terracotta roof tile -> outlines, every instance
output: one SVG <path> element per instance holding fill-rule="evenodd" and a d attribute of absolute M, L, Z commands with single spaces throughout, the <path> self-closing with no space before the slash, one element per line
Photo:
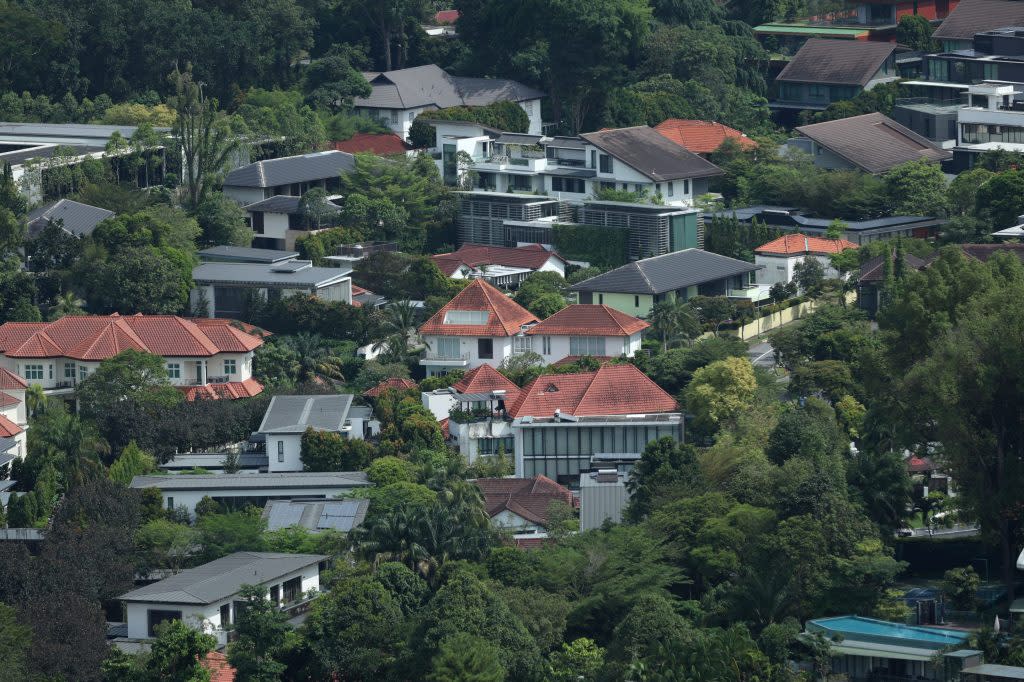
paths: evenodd
<path fill-rule="evenodd" d="M 858 245 L 844 239 L 830 239 L 799 234 L 787 234 L 771 241 L 755 249 L 755 254 L 792 255 L 801 254 L 833 254 L 849 249 L 857 249 Z"/>
<path fill-rule="evenodd" d="M 362 394 L 365 397 L 376 397 L 388 389 L 393 390 L 402 391 L 414 388 L 417 386 L 416 382 L 407 378 L 403 378 L 391 377 L 381 382 L 375 386 L 369 389 Z"/>
<path fill-rule="evenodd" d="M 907 468 L 910 473 L 921 473 L 930 471 L 934 471 L 938 468 L 931 459 L 927 457 L 923 457 L 911 456 L 907 461 Z"/>
<path fill-rule="evenodd" d="M 0 391 L 0 409 L 9 407 L 20 404 L 21 400 L 4 392 Z"/>
<path fill-rule="evenodd" d="M 16 374 L 4 368 L 0 368 L 0 390 L 22 390 L 27 389 L 29 383 Z"/>
<path fill-rule="evenodd" d="M 210 682 L 234 682 L 236 678 L 237 670 L 229 664 L 227 656 L 220 652 L 212 651 L 207 653 L 203 660 L 201 661 L 201 665 L 210 672 Z"/>
<path fill-rule="evenodd" d="M 440 269 L 450 275 L 456 271 L 461 262 L 473 268 L 485 265 L 497 265 L 535 270 L 540 268 L 552 257 L 565 261 L 556 252 L 545 249 L 541 244 L 532 244 L 516 247 L 506 247 L 472 244 L 463 244 L 457 251 L 449 253 L 430 256 Z"/>
<path fill-rule="evenodd" d="M 491 366 L 484 364 L 468 372 L 456 383 L 451 387 L 457 392 L 463 394 L 478 394 L 489 393 L 496 390 L 506 390 L 506 400 L 511 400 L 520 392 L 518 386 Z"/>
<path fill-rule="evenodd" d="M 530 335 L 616 336 L 629 336 L 649 327 L 648 323 L 605 305 L 591 304 L 574 304 L 566 307 L 529 329 L 526 333 Z"/>
<path fill-rule="evenodd" d="M 351 154 L 369 152 L 378 155 L 404 154 L 408 151 L 413 149 L 412 145 L 407 143 L 394 133 L 358 133 L 348 140 L 331 142 L 333 149 Z"/>
<path fill-rule="evenodd" d="M 474 481 L 483 494 L 485 507 L 489 516 L 493 517 L 502 512 L 507 510 L 533 523 L 546 524 L 548 520 L 548 511 L 552 502 L 559 501 L 573 507 L 573 495 L 567 488 L 544 476 L 539 475 L 532 478 L 494 478 L 478 479 Z"/>
<path fill-rule="evenodd" d="M 204 400 L 235 399 L 253 397 L 263 392 L 263 386 L 256 379 L 248 379 L 243 381 L 208 384 L 200 386 L 181 386 L 177 388 L 183 392 L 187 401 Z"/>
<path fill-rule="evenodd" d="M 0 437 L 6 437 L 4 438 L 12 437 L 18 434 L 22 433 L 23 429 L 13 421 L 2 415 L 0 415 Z"/>
<path fill-rule="evenodd" d="M 742 149 L 752 149 L 758 147 L 757 143 L 740 131 L 720 123 L 709 121 L 693 120 L 670 118 L 655 126 L 655 130 L 671 141 L 696 154 L 709 154 L 717 150 L 726 139 L 735 139 Z"/>
<path fill-rule="evenodd" d="M 514 418 L 525 416 L 551 417 L 557 409 L 564 414 L 579 416 L 590 416 L 674 412 L 678 407 L 676 401 L 636 367 L 630 364 L 608 364 L 601 367 L 595 372 L 541 375 L 522 390 L 518 397 L 508 409 L 508 413 Z"/>
<path fill-rule="evenodd" d="M 523 325 L 534 323 L 538 321 L 534 315 L 497 289 L 482 279 L 475 279 L 425 323 L 420 328 L 419 333 L 448 336 L 503 337 L 519 333 Z M 489 312 L 486 324 L 444 324 L 447 311 L 485 311 Z"/>

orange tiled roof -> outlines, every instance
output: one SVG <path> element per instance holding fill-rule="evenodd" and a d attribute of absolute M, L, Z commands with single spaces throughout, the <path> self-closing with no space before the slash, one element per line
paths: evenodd
<path fill-rule="evenodd" d="M 498 265 L 536 270 L 543 266 L 552 256 L 564 261 L 556 252 L 545 249 L 541 244 L 532 244 L 515 247 L 506 247 L 472 244 L 463 244 L 456 252 L 434 255 L 430 257 L 446 275 L 450 276 L 457 271 L 459 265 L 463 263 L 471 267 L 478 267 L 484 265 Z"/>
<path fill-rule="evenodd" d="M 548 520 L 548 510 L 552 502 L 559 501 L 573 507 L 573 495 L 568 489 L 543 475 L 538 475 L 532 478 L 490 478 L 478 479 L 474 481 L 483 494 L 485 507 L 489 516 L 493 517 L 502 512 L 507 510 L 533 523 L 546 524 Z"/>
<path fill-rule="evenodd" d="M 512 400 L 520 390 L 518 386 L 491 366 L 484 364 L 468 372 L 456 383 L 451 387 L 460 394 L 480 394 L 489 393 L 496 390 L 506 390 L 506 400 Z"/>
<path fill-rule="evenodd" d="M 833 239 L 795 234 L 788 234 L 777 238 L 755 249 L 755 254 L 782 255 L 820 254 L 824 255 L 838 253 L 848 249 L 857 249 L 858 245 L 844 239 Z"/>
<path fill-rule="evenodd" d="M 605 305 L 593 304 L 574 304 L 566 307 L 529 329 L 526 333 L 532 335 L 615 336 L 629 336 L 649 327 L 648 323 Z"/>
<path fill-rule="evenodd" d="M 12 437 L 18 434 L 22 433 L 23 429 L 14 422 L 0 414 L 0 437 Z"/>
<path fill-rule="evenodd" d="M 379 155 L 403 154 L 414 148 L 394 133 L 357 133 L 348 140 L 332 142 L 332 146 L 335 150 L 353 154 L 367 152 Z"/>
<path fill-rule="evenodd" d="M 215 651 L 210 651 L 205 656 L 200 664 L 210 672 L 210 682 L 234 682 L 236 678 L 237 670 L 229 664 L 226 654 Z"/>
<path fill-rule="evenodd" d="M 0 391 L 0 409 L 6 408 L 11 406 L 20 404 L 22 401 L 4 392 Z"/>
<path fill-rule="evenodd" d="M 439 424 L 443 437 L 446 441 L 450 436 L 450 422 L 449 418 L 445 418 L 441 420 L 440 419 Z"/>
<path fill-rule="evenodd" d="M 64 357 L 88 361 L 105 360 L 128 348 L 168 357 L 212 356 L 220 352 L 248 352 L 262 345 L 262 339 L 231 326 L 231 320 L 212 320 L 198 322 L 175 316 L 145 315 L 67 316 L 50 323 L 6 323 L 0 326 L 0 352 L 10 357 L 29 358 Z"/>
<path fill-rule="evenodd" d="M 441 10 L 435 13 L 434 18 L 435 22 L 439 24 L 454 24 L 459 19 L 460 13 L 458 10 L 451 9 L 449 10 Z"/>
<path fill-rule="evenodd" d="M 388 389 L 402 391 L 414 388 L 417 386 L 416 382 L 407 378 L 403 378 L 391 377 L 381 382 L 375 386 L 369 389 L 362 394 L 365 397 L 376 397 Z"/>
<path fill-rule="evenodd" d="M 750 149 L 758 147 L 757 143 L 740 131 L 716 122 L 709 121 L 678 119 L 668 119 L 657 125 L 654 129 L 671 141 L 696 154 L 709 154 L 717 150 L 726 139 L 735 139 L 743 149 Z"/>
<path fill-rule="evenodd" d="M 549 417 L 558 409 L 561 413 L 576 416 L 588 416 L 674 412 L 678 406 L 673 398 L 632 364 L 608 364 L 601 367 L 595 372 L 541 375 L 522 390 L 518 397 L 508 409 L 508 413 L 514 418 L 525 416 Z"/>
<path fill-rule="evenodd" d="M 537 317 L 515 302 L 492 285 L 481 279 L 475 279 L 419 328 L 420 333 L 447 336 L 503 337 L 519 333 L 522 326 L 537 322 Z M 489 313 L 486 323 L 481 325 L 461 324 L 444 324 L 445 316 L 449 310 L 466 311 L 485 311 Z"/>
<path fill-rule="evenodd" d="M 4 368 L 0 368 L 0 390 L 22 390 L 27 389 L 29 383 L 16 374 Z"/>
<path fill-rule="evenodd" d="M 251 378 L 243 381 L 208 384 L 200 386 L 182 386 L 176 387 L 183 392 L 187 401 L 204 400 L 235 399 L 252 397 L 259 394 L 263 391 L 263 386 L 256 380 Z"/>

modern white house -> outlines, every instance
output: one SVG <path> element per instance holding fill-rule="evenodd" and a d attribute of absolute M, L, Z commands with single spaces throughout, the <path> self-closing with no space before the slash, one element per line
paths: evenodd
<path fill-rule="evenodd" d="M 831 239 L 800 234 L 789 234 L 777 238 L 755 249 L 755 265 L 762 267 L 756 271 L 757 285 L 771 285 L 778 283 L 788 283 L 793 280 L 796 266 L 811 258 L 815 259 L 822 265 L 826 278 L 836 278 L 841 275 L 832 264 L 830 256 L 848 249 L 857 249 L 858 245 L 844 239 Z"/>
<path fill-rule="evenodd" d="M 355 164 L 354 155 L 343 152 L 331 150 L 258 161 L 235 169 L 228 173 L 223 184 L 223 193 L 245 207 L 275 196 L 302 197 L 308 190 L 316 188 L 322 189 L 329 195 L 335 195 L 340 188 L 340 175 L 354 170 Z"/>
<path fill-rule="evenodd" d="M 270 263 L 248 262 L 203 262 L 193 268 L 194 287 L 190 293 L 190 304 L 193 310 L 205 308 L 208 318 L 247 318 L 250 297 L 257 296 L 264 301 L 272 301 L 297 295 L 313 296 L 328 301 L 352 303 L 351 268 L 317 267 L 307 260 L 290 259 Z"/>
<path fill-rule="evenodd" d="M 8 370 L 0 368 L 0 467 L 10 464 L 16 459 L 23 459 L 27 453 L 26 432 L 28 428 L 27 408 L 25 402 L 25 395 L 28 383 L 19 376 Z"/>
<path fill-rule="evenodd" d="M 264 387 L 252 377 L 253 354 L 263 343 L 263 339 L 236 326 L 232 320 L 188 319 L 174 316 L 144 315 L 68 316 L 52 322 L 28 323 L 8 322 L 0 326 L 0 366 L 32 385 L 40 385 L 48 395 L 71 397 L 77 385 L 97 369 L 101 362 L 129 349 L 163 356 L 170 383 L 184 393 L 187 399 L 206 398 L 242 398 L 259 394 Z"/>
<path fill-rule="evenodd" d="M 240 610 L 239 595 L 244 585 L 265 587 L 267 598 L 286 613 L 300 613 L 320 592 L 320 574 L 330 558 L 324 555 L 259 552 L 237 552 L 195 568 L 188 569 L 164 579 L 123 594 L 119 598 L 124 604 L 128 640 L 144 640 L 156 638 L 156 626 L 169 621 L 180 620 L 195 629 L 216 636 L 219 646 L 226 646 L 228 633 L 236 621 Z"/>
<path fill-rule="evenodd" d="M 301 439 L 307 429 L 341 435 L 349 439 L 362 439 L 370 434 L 370 421 L 373 415 L 369 407 L 353 406 L 353 396 L 349 394 L 331 394 L 327 395 L 277 395 L 272 398 L 258 430 L 266 439 L 269 473 L 303 471 L 301 455 Z"/>
<path fill-rule="evenodd" d="M 288 472 L 284 473 L 221 475 L 155 475 L 134 477 L 130 486 L 135 489 L 154 488 L 161 491 L 164 506 L 170 510 L 184 508 L 193 516 L 197 505 L 206 495 L 230 509 L 241 508 L 249 504 L 262 508 L 270 499 L 330 499 L 359 488 L 371 486 L 364 472 Z"/>
<path fill-rule="evenodd" d="M 244 207 L 248 217 L 248 221 L 253 231 L 253 245 L 258 248 L 291 250 L 295 248 L 297 238 L 307 235 L 317 226 L 310 225 L 304 212 L 301 196 L 293 196 L 277 195 L 255 202 Z M 323 204 L 322 213 L 323 227 L 335 225 L 334 219 L 341 213 L 341 208 L 329 201 Z"/>
<path fill-rule="evenodd" d="M 368 97 L 356 97 L 353 102 L 354 114 L 374 118 L 387 126 L 403 140 L 407 139 L 411 127 L 417 116 L 429 111 L 460 106 L 484 106 L 504 101 L 516 102 L 529 118 L 529 134 L 540 134 L 542 129 L 541 103 L 544 93 L 510 79 L 452 76 L 436 65 L 430 64 L 410 68 L 381 72 L 368 72 L 363 74 L 373 89 Z"/>

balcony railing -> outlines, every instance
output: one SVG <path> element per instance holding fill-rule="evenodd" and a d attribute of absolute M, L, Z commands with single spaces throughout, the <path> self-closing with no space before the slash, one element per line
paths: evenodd
<path fill-rule="evenodd" d="M 424 359 L 428 360 L 445 361 L 468 361 L 470 358 L 470 353 L 453 353 L 441 351 L 432 351 L 428 350 Z"/>
<path fill-rule="evenodd" d="M 560 166 L 571 167 L 575 167 L 580 168 L 585 167 L 587 161 L 580 159 L 557 158 L 559 159 L 554 159 L 555 163 Z"/>
<path fill-rule="evenodd" d="M 75 388 L 77 383 L 75 379 L 66 379 L 55 382 L 52 389 L 68 389 Z"/>

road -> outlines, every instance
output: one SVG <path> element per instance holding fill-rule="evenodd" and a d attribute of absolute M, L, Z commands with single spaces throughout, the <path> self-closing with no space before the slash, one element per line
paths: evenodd
<path fill-rule="evenodd" d="M 751 345 L 748 351 L 748 357 L 753 365 L 770 369 L 775 366 L 774 350 L 770 343 L 766 340 Z"/>

